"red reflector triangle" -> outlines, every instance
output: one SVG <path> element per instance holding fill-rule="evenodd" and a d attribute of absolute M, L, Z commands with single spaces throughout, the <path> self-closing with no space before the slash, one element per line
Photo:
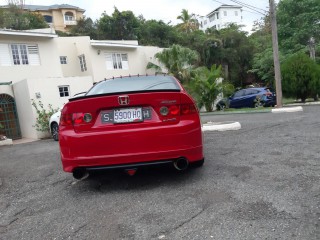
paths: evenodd
<path fill-rule="evenodd" d="M 137 170 L 138 169 L 130 169 L 126 170 L 127 174 L 131 176 L 135 175 L 135 174 Z"/>

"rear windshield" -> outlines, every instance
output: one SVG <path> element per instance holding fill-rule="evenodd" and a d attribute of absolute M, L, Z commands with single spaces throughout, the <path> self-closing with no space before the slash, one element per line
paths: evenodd
<path fill-rule="evenodd" d="M 107 80 L 98 83 L 89 90 L 86 96 L 90 95 L 107 94 L 127 92 L 137 92 L 158 91 L 163 91 L 167 90 L 176 91 L 180 91 L 181 89 L 178 83 L 173 77 L 169 76 L 135 76 L 133 77 L 126 77 Z"/>

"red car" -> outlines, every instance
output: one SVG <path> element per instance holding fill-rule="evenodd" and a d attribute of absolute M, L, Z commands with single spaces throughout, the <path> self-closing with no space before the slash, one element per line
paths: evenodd
<path fill-rule="evenodd" d="M 116 78 L 102 81 L 95 85 L 83 96 L 69 100 L 62 110 L 59 127 L 59 141 L 62 163 L 64 171 L 73 173 L 74 178 L 81 179 L 87 176 L 89 171 L 102 169 L 123 168 L 130 174 L 134 174 L 138 167 L 151 165 L 172 163 L 178 170 L 184 170 L 191 164 L 201 166 L 204 161 L 201 125 L 199 114 L 195 103 L 182 86 L 173 76 L 133 76 Z"/>

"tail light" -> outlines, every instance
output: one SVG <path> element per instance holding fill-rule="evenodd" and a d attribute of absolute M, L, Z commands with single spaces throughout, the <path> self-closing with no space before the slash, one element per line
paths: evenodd
<path fill-rule="evenodd" d="M 91 114 L 89 113 L 76 113 L 70 114 L 66 113 L 68 114 L 61 114 L 60 121 L 60 125 L 63 126 L 69 126 L 73 125 L 86 124 L 91 122 L 92 120 L 93 119 Z"/>
<path fill-rule="evenodd" d="M 184 104 L 182 105 L 181 106 L 181 115 L 184 115 L 197 113 L 197 109 L 194 104 Z"/>
<path fill-rule="evenodd" d="M 184 104 L 180 105 L 175 105 L 167 106 L 163 106 L 159 109 L 160 115 L 170 117 L 179 115 L 185 115 L 197 113 L 197 109 L 194 104 Z"/>

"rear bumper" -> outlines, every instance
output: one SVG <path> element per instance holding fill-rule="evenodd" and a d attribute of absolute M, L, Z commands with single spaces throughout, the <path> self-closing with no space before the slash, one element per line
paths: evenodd
<path fill-rule="evenodd" d="M 63 170 L 67 172 L 72 172 L 76 168 L 84 168 L 88 169 L 99 168 L 111 168 L 123 165 L 135 165 L 160 162 L 165 161 L 172 162 L 177 159 L 182 157 L 187 159 L 190 163 L 204 159 L 203 151 L 202 134 L 200 123 L 182 122 L 178 125 L 167 126 L 162 128 L 154 128 L 125 131 L 103 132 L 93 134 L 91 133 L 76 133 L 72 130 L 68 130 L 60 129 L 59 136 L 59 140 Z"/>
<path fill-rule="evenodd" d="M 119 168 L 127 166 L 125 165 L 135 166 L 150 165 L 167 163 L 171 163 L 178 159 L 182 157 L 187 159 L 189 163 L 195 162 L 203 159 L 203 146 L 193 147 L 193 148 L 162 152 L 143 153 L 135 154 L 136 155 L 129 154 L 125 154 L 109 156 L 82 157 L 72 158 L 63 158 L 62 160 L 63 170 L 67 172 L 72 172 L 76 168 L 86 168 L 87 170 L 104 169 Z"/>

